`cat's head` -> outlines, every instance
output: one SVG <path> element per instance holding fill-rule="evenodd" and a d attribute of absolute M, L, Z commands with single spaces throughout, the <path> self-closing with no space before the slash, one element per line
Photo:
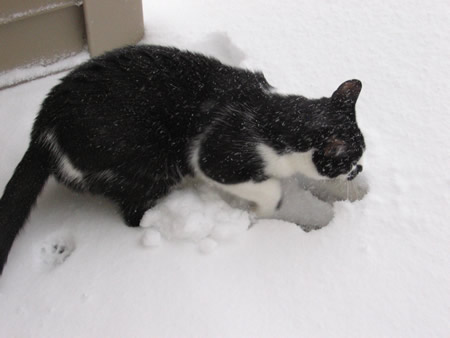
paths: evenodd
<path fill-rule="evenodd" d="M 363 168 L 361 160 L 365 147 L 364 138 L 357 124 L 356 119 L 355 106 L 363 84 L 358 80 L 349 80 L 340 85 L 339 87 L 327 101 L 326 106 L 323 111 L 324 117 L 320 121 L 325 125 L 320 127 L 321 132 L 316 144 L 312 153 L 312 161 L 320 178 L 338 178 L 350 180 L 354 178 L 361 172 Z"/>

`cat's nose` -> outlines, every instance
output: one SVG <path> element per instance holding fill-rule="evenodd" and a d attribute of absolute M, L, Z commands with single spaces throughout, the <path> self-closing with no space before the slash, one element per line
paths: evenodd
<path fill-rule="evenodd" d="M 347 178 L 349 180 L 353 180 L 361 171 L 362 173 L 363 167 L 363 166 L 358 164 L 349 174 Z"/>

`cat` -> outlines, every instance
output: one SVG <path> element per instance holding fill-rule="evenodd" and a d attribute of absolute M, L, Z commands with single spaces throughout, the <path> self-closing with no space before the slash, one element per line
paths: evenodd
<path fill-rule="evenodd" d="M 299 173 L 317 179 L 353 179 L 362 169 L 360 159 L 365 149 L 364 139 L 356 121 L 355 105 L 362 87 L 360 80 L 347 80 L 328 98 L 310 99 L 300 96 L 278 94 L 261 73 L 228 66 L 211 57 L 170 47 L 141 45 L 118 49 L 87 61 L 66 75 L 48 94 L 33 125 L 29 147 L 6 186 L 0 202 L 0 274 L 3 269 L 13 242 L 26 220 L 40 192 L 50 175 L 73 190 L 106 196 L 117 204 L 127 226 L 137 227 L 146 211 L 152 207 L 185 177 L 194 176 L 238 197 L 253 203 L 258 217 L 270 217 L 281 205 L 280 179 Z"/>

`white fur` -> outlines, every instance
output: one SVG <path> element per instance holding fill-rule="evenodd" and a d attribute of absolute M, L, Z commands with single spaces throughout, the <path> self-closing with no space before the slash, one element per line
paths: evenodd
<path fill-rule="evenodd" d="M 199 166 L 199 149 L 198 142 L 195 142 L 193 148 L 191 159 L 191 164 L 197 177 L 209 184 L 219 188 L 226 192 L 256 204 L 255 213 L 260 217 L 267 217 L 273 215 L 279 202 L 280 202 L 282 195 L 282 188 L 279 180 L 274 178 L 261 182 L 256 182 L 250 181 L 237 184 L 223 184 L 213 180 L 205 175 L 201 170 Z"/>
<path fill-rule="evenodd" d="M 267 175 L 279 178 L 286 178 L 299 173 L 314 179 L 326 179 L 326 177 L 319 174 L 312 160 L 313 149 L 306 152 L 296 152 L 280 155 L 272 148 L 261 143 L 257 148 L 266 165 L 265 172 Z"/>
<path fill-rule="evenodd" d="M 83 173 L 74 167 L 72 163 L 66 155 L 62 155 L 59 164 L 60 169 L 69 180 L 74 181 L 83 181 Z"/>
<path fill-rule="evenodd" d="M 345 145 L 340 145 L 338 146 L 337 147 L 337 148 L 335 156 L 339 156 L 345 152 L 346 152 L 347 148 Z"/>
<path fill-rule="evenodd" d="M 104 182 L 109 182 L 117 180 L 117 175 L 111 170 L 107 169 L 97 173 L 95 177 L 99 180 L 103 181 Z"/>
<path fill-rule="evenodd" d="M 66 154 L 64 154 L 59 145 L 54 134 L 51 132 L 47 132 L 43 138 L 45 143 L 46 143 L 55 159 L 57 162 L 58 168 L 58 172 L 62 179 L 68 182 L 75 184 L 81 185 L 83 184 L 84 176 L 82 172 L 79 169 L 75 168 L 73 164 L 70 160 Z"/>

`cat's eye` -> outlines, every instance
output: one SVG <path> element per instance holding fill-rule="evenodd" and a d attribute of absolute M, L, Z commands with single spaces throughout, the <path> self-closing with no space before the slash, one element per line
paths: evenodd
<path fill-rule="evenodd" d="M 347 149 L 346 142 L 342 140 L 335 137 L 331 137 L 328 144 L 325 148 L 324 151 L 324 155 L 327 157 L 339 157 L 345 154 Z"/>

